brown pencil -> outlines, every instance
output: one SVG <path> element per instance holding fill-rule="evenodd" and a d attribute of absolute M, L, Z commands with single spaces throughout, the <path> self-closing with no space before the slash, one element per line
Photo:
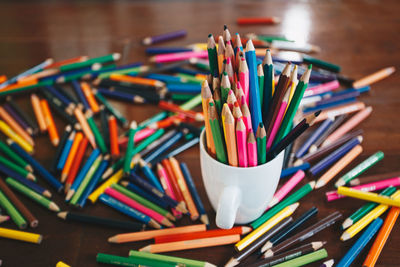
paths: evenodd
<path fill-rule="evenodd" d="M 0 188 L 9 199 L 20 212 L 25 219 L 29 221 L 29 225 L 33 228 L 37 227 L 39 223 L 38 219 L 34 216 L 18 198 L 8 186 L 1 178 L 0 181 Z"/>
<path fill-rule="evenodd" d="M 146 246 L 138 250 L 141 251 L 153 253 L 157 253 L 184 250 L 198 248 L 218 246 L 230 244 L 240 241 L 240 234 L 235 234 L 237 235 L 232 235 L 215 237 L 205 238 L 190 240 L 171 242 L 167 243 L 154 244 Z"/>

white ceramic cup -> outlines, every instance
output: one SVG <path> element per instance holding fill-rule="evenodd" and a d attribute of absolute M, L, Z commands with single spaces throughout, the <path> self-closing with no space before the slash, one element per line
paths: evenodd
<path fill-rule="evenodd" d="M 280 177 L 283 161 L 284 152 L 280 153 L 276 158 L 271 161 L 259 166 L 246 168 L 234 167 L 221 163 L 209 155 L 206 149 L 205 135 L 205 131 L 203 130 L 200 137 L 200 157 L 201 169 L 203 180 L 208 197 L 216 213 L 216 225 L 221 228 L 226 229 L 232 228 L 235 223 L 240 224 L 245 224 L 251 222 L 259 217 L 266 209 L 276 190 Z"/>

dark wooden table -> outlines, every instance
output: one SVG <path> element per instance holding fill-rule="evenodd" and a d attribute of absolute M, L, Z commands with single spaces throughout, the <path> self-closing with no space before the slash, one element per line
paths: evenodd
<path fill-rule="evenodd" d="M 109 2 L 103 1 L 48 1 L 1 1 L 0 6 L 0 74 L 13 75 L 50 57 L 60 60 L 80 55 L 97 56 L 113 52 L 120 52 L 126 43 L 130 43 L 130 51 L 123 63 L 147 60 L 140 41 L 143 37 L 184 28 L 189 32 L 186 38 L 172 42 L 167 45 L 184 45 L 196 42 L 204 42 L 210 32 L 216 35 L 221 33 L 223 24 L 227 24 L 233 33 L 238 32 L 243 34 L 250 32 L 276 34 L 284 34 L 296 40 L 309 42 L 320 46 L 322 50 L 318 57 L 341 65 L 345 75 L 358 78 L 384 67 L 393 66 L 399 67 L 400 59 L 399 19 L 400 5 L 397 0 L 387 1 L 239 1 L 206 1 L 201 3 L 193 1 L 146 1 L 140 2 L 118 1 Z M 98 252 L 127 256 L 129 249 L 139 249 L 150 242 L 142 242 L 119 245 L 106 243 L 107 238 L 121 231 L 64 222 L 48 211 L 24 199 L 26 204 L 40 220 L 40 226 L 32 231 L 45 235 L 41 246 L 4 239 L 0 239 L 0 258 L 5 266 L 13 267 L 32 266 L 54 266 L 60 259 L 73 266 L 98 266 L 94 259 Z M 385 159 L 367 173 L 372 174 L 399 170 L 400 152 L 400 124 L 398 119 L 400 102 L 399 75 L 395 74 L 389 78 L 373 85 L 370 93 L 359 98 L 373 108 L 373 114 L 360 126 L 365 130 L 362 159 L 381 149 L 385 154 Z M 365 202 L 347 199 L 326 204 L 324 197 L 326 191 L 332 189 L 331 185 L 312 193 L 303 199 L 297 215 L 315 205 L 319 208 L 318 220 L 338 209 L 346 218 Z M 232 256 L 233 246 L 225 246 L 176 252 L 167 254 L 208 261 L 221 266 Z M 326 240 L 329 257 L 339 260 L 355 240 L 351 240 L 344 243 L 339 240 L 341 233 L 337 225 L 318 234 L 311 240 Z M 214 226 L 215 215 L 207 199 L 201 180 L 198 148 L 193 148 L 177 157 L 189 165 Z M 400 227 L 396 225 L 378 261 L 378 266 L 400 266 Z M 148 105 L 129 105 L 118 102 L 112 102 L 131 120 L 141 121 L 159 111 L 156 107 Z M 266 16 L 273 15 L 282 18 L 282 23 L 275 26 L 259 26 L 239 27 L 236 23 L 237 16 Z M 49 166 L 55 151 L 46 136 L 36 138 L 36 156 L 45 166 Z M 83 208 L 86 213 L 113 217 L 121 219 L 125 217 L 99 203 Z M 60 194 L 53 197 L 63 210 L 68 209 Z M 366 256 L 369 246 L 357 259 L 353 266 L 360 266 Z M 27 97 L 21 96 L 16 100 L 22 104 L 28 103 Z M 57 118 L 58 129 L 62 131 L 64 123 Z M 178 225 L 186 225 L 191 223 L 186 217 Z M 15 227 L 10 221 L 0 226 Z M 24 109 L 31 112 L 30 105 L 23 105 Z"/>

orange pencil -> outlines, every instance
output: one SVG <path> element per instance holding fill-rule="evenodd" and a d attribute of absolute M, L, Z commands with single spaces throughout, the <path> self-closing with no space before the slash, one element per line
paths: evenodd
<path fill-rule="evenodd" d="M 37 84 L 37 81 L 33 80 L 32 81 L 28 81 L 14 84 L 12 84 L 1 89 L 2 92 L 9 91 L 16 89 L 17 89 L 28 86 Z"/>
<path fill-rule="evenodd" d="M 382 69 L 372 74 L 371 74 L 353 82 L 353 87 L 355 88 L 359 88 L 372 84 L 385 78 L 389 76 L 393 73 L 395 72 L 395 67 L 389 67 Z"/>
<path fill-rule="evenodd" d="M 94 149 L 98 147 L 97 146 L 94 135 L 86 119 L 86 118 L 81 109 L 81 107 L 77 107 L 74 109 L 74 113 L 76 118 L 80 124 L 84 133 L 91 145 Z"/>
<path fill-rule="evenodd" d="M 47 128 L 49 135 L 51 141 L 54 146 L 58 146 L 59 142 L 59 137 L 57 129 L 55 125 L 54 120 L 49 107 L 47 100 L 43 99 L 41 99 L 40 102 L 41 107 L 46 123 Z"/>
<path fill-rule="evenodd" d="M 88 58 L 88 56 L 80 56 L 78 57 L 77 57 L 60 61 L 54 63 L 44 68 L 46 69 L 57 68 L 63 65 L 65 65 L 75 63 L 86 61 Z"/>
<path fill-rule="evenodd" d="M 56 69 L 48 69 L 41 71 L 37 73 L 18 79 L 18 83 L 20 84 L 22 83 L 33 82 L 37 81 L 36 82 L 41 78 L 42 78 L 53 75 L 57 74 L 59 71 Z"/>
<path fill-rule="evenodd" d="M 79 147 L 76 153 L 76 155 L 73 159 L 73 161 L 69 171 L 67 177 L 65 184 L 65 192 L 66 194 L 69 190 L 74 181 L 78 171 L 83 158 L 86 152 L 87 147 L 88 143 L 88 139 L 87 138 L 83 136 L 83 138 L 80 143 Z"/>
<path fill-rule="evenodd" d="M 223 122 L 224 124 L 225 134 L 226 132 L 225 140 L 227 149 L 228 159 L 229 165 L 237 167 L 238 166 L 237 149 L 236 143 L 235 124 L 235 120 L 228 106 L 224 104 L 225 116 L 225 118 Z"/>
<path fill-rule="evenodd" d="M 32 138 L 29 134 L 29 133 L 24 130 L 11 116 L 4 108 L 0 106 L 0 119 L 1 117 L 4 121 L 4 122 L 8 124 L 11 129 L 12 129 L 26 141 L 31 145 L 33 146 L 34 144 L 34 142 Z"/>
<path fill-rule="evenodd" d="M 159 236 L 177 234 L 191 233 L 195 232 L 206 231 L 206 224 L 199 224 L 197 225 L 192 225 L 180 227 L 170 228 L 157 230 L 153 230 L 138 232 L 119 234 L 108 238 L 108 242 L 113 243 L 122 243 L 139 241 L 151 239 Z"/>
<path fill-rule="evenodd" d="M 400 208 L 394 207 L 392 207 L 389 212 L 371 248 L 362 266 L 365 267 L 374 267 L 384 246 L 389 236 L 398 217 L 400 212 Z"/>
<path fill-rule="evenodd" d="M 168 102 L 160 100 L 158 104 L 158 107 L 165 110 L 178 113 L 183 115 L 188 118 L 193 119 L 197 121 L 204 121 L 204 116 L 202 113 L 193 111 L 191 110 L 185 110 L 181 108 L 178 105 Z"/>
<path fill-rule="evenodd" d="M 206 79 L 202 84 L 201 92 L 203 113 L 205 125 L 207 149 L 210 154 L 214 157 L 215 157 L 216 153 L 215 147 L 212 135 L 211 128 L 208 117 L 208 106 L 209 100 L 213 98 L 212 97 L 211 91 L 207 81 Z"/>
<path fill-rule="evenodd" d="M 315 119 L 314 123 L 315 123 L 326 120 L 329 117 L 335 117 L 340 115 L 352 113 L 361 110 L 365 108 L 365 103 L 359 101 L 357 102 L 329 109 L 327 109 L 321 112 L 319 116 Z"/>
<path fill-rule="evenodd" d="M 188 233 L 183 233 L 170 235 L 158 236 L 154 239 L 156 244 L 163 243 L 173 242 L 186 240 L 190 240 L 204 238 L 223 236 L 237 234 L 242 235 L 250 232 L 252 229 L 251 227 L 243 226 L 238 226 L 230 229 L 217 229 L 198 232 Z"/>
<path fill-rule="evenodd" d="M 68 156 L 61 173 L 61 181 L 63 184 L 66 180 L 68 176 L 69 170 L 70 172 L 71 167 L 76 155 L 78 149 L 83 137 L 83 135 L 81 132 L 77 132 L 76 134 L 70 150 Z"/>
<path fill-rule="evenodd" d="M 120 153 L 118 142 L 118 134 L 117 123 L 116 118 L 112 115 L 111 114 L 108 118 L 109 135 L 110 141 L 110 146 L 111 156 L 114 158 L 119 157 Z"/>
<path fill-rule="evenodd" d="M 134 77 L 126 75 L 118 74 L 111 74 L 109 78 L 110 79 L 116 81 L 126 82 L 136 84 L 151 86 L 156 87 L 164 87 L 165 85 L 166 84 L 162 82 L 157 80 L 139 77 Z"/>
<path fill-rule="evenodd" d="M 200 217 L 195 204 L 188 188 L 186 182 L 179 165 L 178 161 L 173 157 L 172 156 L 169 160 L 171 164 L 172 169 L 175 175 L 176 180 L 180 190 L 181 191 L 186 204 L 192 220 L 196 220 Z"/>
<path fill-rule="evenodd" d="M 338 161 L 326 172 L 319 178 L 315 186 L 316 190 L 317 189 L 324 186 L 325 185 L 331 180 L 342 170 L 348 165 L 359 155 L 360 155 L 363 149 L 360 145 L 357 145 Z"/>
<path fill-rule="evenodd" d="M 89 104 L 91 109 L 94 113 L 98 113 L 100 110 L 100 108 L 93 94 L 89 84 L 85 82 L 80 82 L 81 88 Z"/>
<path fill-rule="evenodd" d="M 40 101 L 39 97 L 35 94 L 31 94 L 31 102 L 33 110 L 39 126 L 39 128 L 42 133 L 46 131 L 47 129 L 47 127 L 42 110 L 40 105 Z"/>
<path fill-rule="evenodd" d="M 340 138 L 360 123 L 370 115 L 372 111 L 372 107 L 368 107 L 364 109 L 363 109 L 357 113 L 338 128 L 328 136 L 322 144 L 321 147 L 327 146 L 328 145 L 334 142 Z"/>
<path fill-rule="evenodd" d="M 140 251 L 153 253 L 157 253 L 175 251 L 184 250 L 198 248 L 218 246 L 232 244 L 240 240 L 240 235 L 232 235 L 206 238 L 190 240 L 181 241 L 148 245 L 138 250 Z"/>
<path fill-rule="evenodd" d="M 177 202 L 184 202 L 184 198 L 182 193 L 178 185 L 177 180 L 173 171 L 172 166 L 169 160 L 168 159 L 164 159 L 163 161 L 162 159 L 162 165 L 165 169 L 169 178 L 170 178 L 171 185 L 175 194 Z"/>
<path fill-rule="evenodd" d="M 1 75 L 0 78 L 0 83 L 2 83 L 6 81 L 7 81 L 7 76 L 5 75 Z"/>

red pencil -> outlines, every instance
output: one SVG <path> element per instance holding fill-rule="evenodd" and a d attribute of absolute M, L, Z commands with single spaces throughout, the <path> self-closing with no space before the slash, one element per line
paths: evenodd
<path fill-rule="evenodd" d="M 280 23 L 280 19 L 276 17 L 257 17 L 253 18 L 241 17 L 242 18 L 238 18 L 237 21 L 238 25 L 267 25 Z"/>
<path fill-rule="evenodd" d="M 65 188 L 65 192 L 69 192 L 68 191 L 74 181 L 75 178 L 78 171 L 84 155 L 85 155 L 86 149 L 88 144 L 88 140 L 87 137 L 83 137 L 83 138 L 80 144 L 74 160 L 71 167 L 66 180 Z"/>
<path fill-rule="evenodd" d="M 111 114 L 108 118 L 109 135 L 110 141 L 110 146 L 111 156 L 114 157 L 119 157 L 120 153 L 118 141 L 118 134 L 117 123 L 116 118 L 112 115 Z"/>

